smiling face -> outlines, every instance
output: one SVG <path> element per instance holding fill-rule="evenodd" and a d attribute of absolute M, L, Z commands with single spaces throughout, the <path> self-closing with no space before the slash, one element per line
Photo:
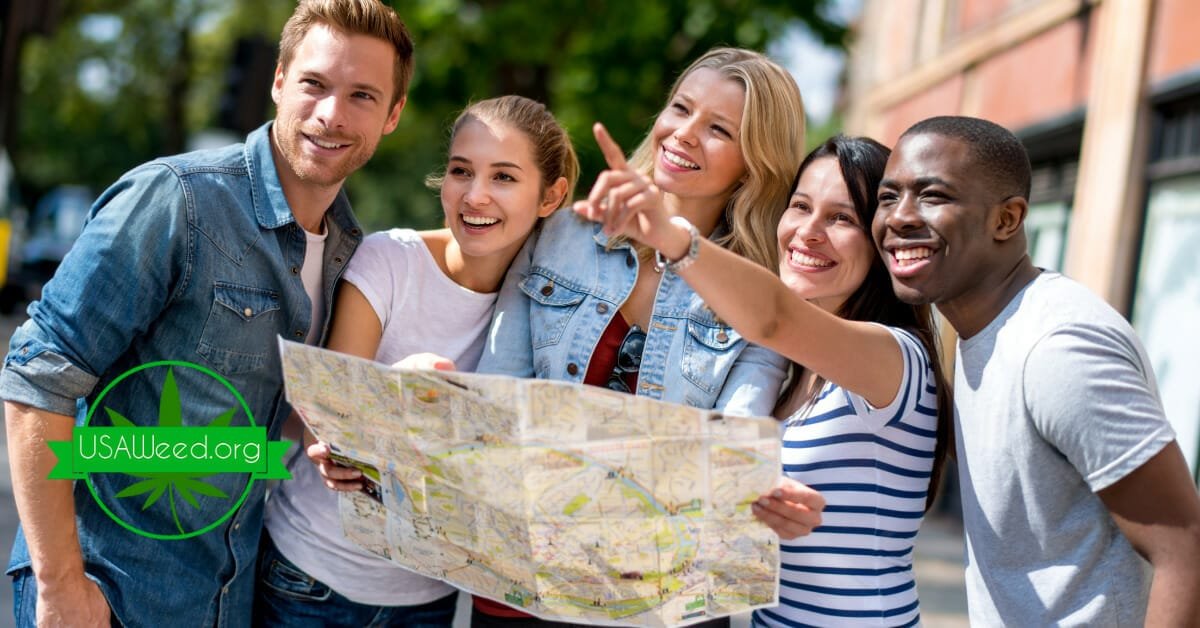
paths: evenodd
<path fill-rule="evenodd" d="M 989 230 L 989 224 L 1005 199 L 987 187 L 987 178 L 978 174 L 981 170 L 967 144 L 959 140 L 931 133 L 922 133 L 903 137 L 889 159 L 878 193 L 879 205 L 872 224 L 873 235 L 892 277 L 894 290 L 903 301 L 915 304 L 953 304 L 979 286 L 982 279 L 999 264 L 1003 252 Z"/>
<path fill-rule="evenodd" d="M 552 214 L 561 199 L 559 194 L 546 194 L 535 158 L 533 145 L 525 134 L 509 125 L 473 117 L 461 125 L 455 133 L 440 194 L 446 221 L 466 258 L 507 256 L 504 267 L 521 247 L 538 219 Z"/>
<path fill-rule="evenodd" d="M 304 185 L 327 188 L 340 186 L 346 177 L 369 160 L 383 135 L 395 129 L 404 101 L 388 107 L 393 94 L 393 70 L 395 50 L 387 41 L 369 36 L 344 34 L 323 24 L 315 24 L 307 32 L 286 68 L 277 67 L 271 95 L 278 109 L 271 135 L 279 155 L 288 166 L 278 168 L 285 190 Z"/>
<path fill-rule="evenodd" d="M 713 208 L 722 208 L 747 171 L 740 144 L 740 132 L 746 95 L 743 85 L 710 68 L 697 68 L 686 76 L 664 110 L 659 115 L 651 132 L 654 154 L 654 183 L 664 191 L 681 199 L 701 202 Z"/>
<path fill-rule="evenodd" d="M 777 233 L 780 249 L 779 276 L 793 292 L 832 313 L 837 313 L 842 304 L 862 285 L 877 254 L 867 232 L 868 226 L 861 224 L 836 158 L 828 155 L 811 162 L 801 175 L 788 207 L 779 221 Z"/>

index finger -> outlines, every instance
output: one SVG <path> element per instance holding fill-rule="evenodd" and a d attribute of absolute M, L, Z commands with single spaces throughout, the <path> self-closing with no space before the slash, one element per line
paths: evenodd
<path fill-rule="evenodd" d="M 619 146 L 607 131 L 602 123 L 596 122 L 593 127 L 594 136 L 602 152 L 609 167 L 615 170 L 626 170 L 628 167 L 624 154 Z"/>

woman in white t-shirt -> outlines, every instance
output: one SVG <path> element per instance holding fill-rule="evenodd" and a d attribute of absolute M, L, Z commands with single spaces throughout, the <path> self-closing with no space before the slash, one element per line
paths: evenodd
<path fill-rule="evenodd" d="M 327 347 L 334 350 L 389 364 L 415 354 L 435 354 L 451 360 L 444 367 L 473 370 L 479 358 L 499 287 L 510 263 L 537 223 L 569 201 L 580 169 L 568 135 L 543 104 L 518 96 L 503 96 L 470 105 L 453 124 L 445 173 L 428 180 L 440 193 L 447 228 L 424 232 L 396 229 L 367 236 L 350 262 L 338 293 Z M 359 487 L 358 472 L 332 465 L 325 445 L 308 443 L 313 463 L 299 455 L 288 464 L 294 479 L 281 483 L 268 502 L 264 537 L 260 553 L 254 624 L 272 626 L 451 626 L 457 591 L 445 583 L 410 572 L 355 545 L 343 537 L 335 490 Z"/>
<path fill-rule="evenodd" d="M 950 410 L 948 390 L 940 371 L 930 308 L 902 303 L 894 293 L 889 274 L 871 236 L 879 186 L 890 151 L 872 139 L 835 136 L 808 155 L 799 167 L 790 201 L 778 225 L 779 277 L 706 241 L 665 215 L 652 182 L 640 179 L 625 164 L 619 148 L 599 129 L 596 134 L 610 166 L 586 200 L 575 203 L 576 212 L 605 223 L 606 231 L 626 234 L 658 250 L 716 313 L 748 339 L 794 360 L 793 376 L 774 413 L 783 422 L 782 455 L 784 478 L 777 490 L 754 503 L 755 515 L 781 535 L 780 606 L 754 612 L 754 625 L 787 626 L 803 625 L 912 626 L 920 621 L 912 563 L 913 541 L 934 492 L 949 440 Z M 932 247 L 896 253 L 898 267 L 921 264 Z M 939 203 L 951 193 L 948 189 L 911 202 Z M 805 537 L 819 513 L 821 522 Z M 822 499 L 803 494 L 818 490 Z"/>

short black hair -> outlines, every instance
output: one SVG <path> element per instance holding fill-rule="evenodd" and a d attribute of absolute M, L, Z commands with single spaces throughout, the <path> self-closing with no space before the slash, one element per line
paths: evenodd
<path fill-rule="evenodd" d="M 1028 201 L 1031 187 L 1031 167 L 1027 152 L 1019 139 L 1006 128 L 984 119 L 962 116 L 936 116 L 921 121 L 908 128 L 900 138 L 921 134 L 935 134 L 958 140 L 967 144 L 973 159 L 981 166 L 979 174 L 988 178 L 988 183 L 999 192 L 1009 196 L 1018 196 Z"/>

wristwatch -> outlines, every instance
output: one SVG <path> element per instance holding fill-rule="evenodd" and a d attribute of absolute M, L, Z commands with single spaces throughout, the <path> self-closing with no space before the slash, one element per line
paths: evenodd
<path fill-rule="evenodd" d="M 669 219 L 671 223 L 687 230 L 690 237 L 689 247 L 685 255 L 679 259 L 668 262 L 659 251 L 655 250 L 655 268 L 660 272 L 666 270 L 674 273 L 678 273 L 692 264 L 696 259 L 699 253 L 701 237 L 698 229 L 682 216 L 674 216 Z"/>

